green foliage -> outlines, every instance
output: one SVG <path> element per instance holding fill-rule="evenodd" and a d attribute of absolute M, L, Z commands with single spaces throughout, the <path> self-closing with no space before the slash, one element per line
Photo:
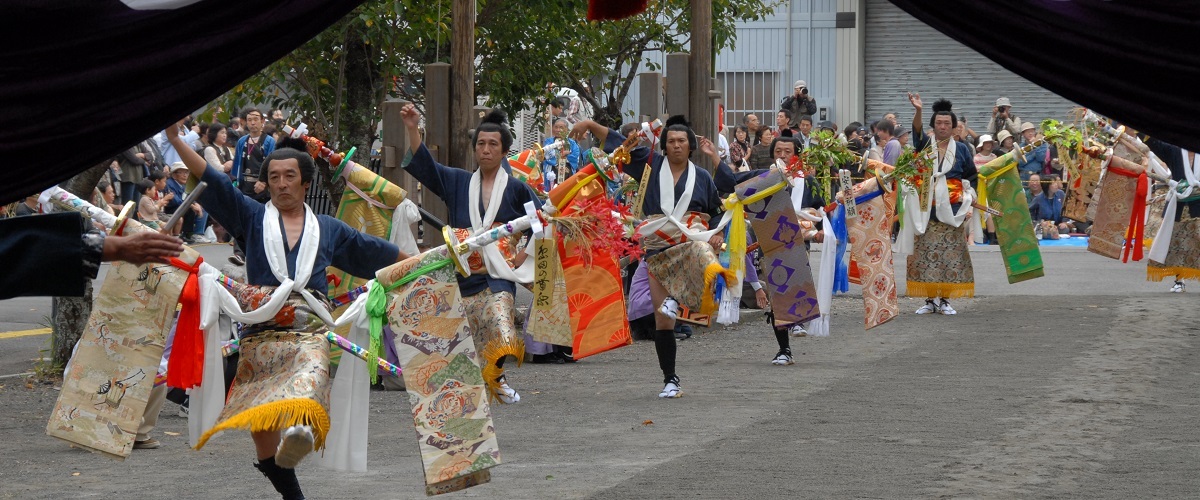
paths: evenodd
<path fill-rule="evenodd" d="M 857 161 L 857 156 L 830 131 L 822 129 L 812 132 L 810 144 L 801 154 L 804 165 L 809 168 L 814 169 L 817 182 L 811 183 L 815 195 L 831 201 L 833 198 L 825 196 L 831 192 L 831 184 L 837 170 L 843 166 Z"/>
<path fill-rule="evenodd" d="M 926 148 L 920 151 L 915 150 L 912 146 L 905 146 L 896 161 L 894 169 L 891 175 L 907 188 L 918 189 L 922 187 L 929 176 L 933 162 L 933 148 Z"/>

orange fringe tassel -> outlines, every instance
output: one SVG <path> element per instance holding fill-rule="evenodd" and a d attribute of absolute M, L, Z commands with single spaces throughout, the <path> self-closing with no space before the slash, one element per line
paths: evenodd
<path fill-rule="evenodd" d="M 1147 270 L 1147 281 L 1153 281 L 1160 282 L 1167 278 L 1180 279 L 1200 280 L 1200 269 L 1172 266 L 1172 267 L 1148 265 Z"/>
<path fill-rule="evenodd" d="M 934 283 L 907 281 L 907 296 L 912 297 L 920 297 L 935 298 L 939 297 L 948 299 L 953 298 L 970 297 L 974 297 L 974 283 Z"/>
<path fill-rule="evenodd" d="M 706 266 L 704 272 L 704 289 L 702 295 L 702 301 L 699 313 L 703 315 L 714 315 L 720 307 L 715 298 L 714 289 L 718 274 L 723 276 L 727 285 L 736 281 L 736 275 L 731 271 L 723 267 L 718 262 L 713 262 Z M 721 292 L 728 293 L 728 290 Z"/>
<path fill-rule="evenodd" d="M 223 430 L 241 429 L 253 432 L 279 431 L 295 425 L 306 425 L 311 427 L 314 437 L 314 450 L 322 449 L 330 426 L 329 416 L 325 408 L 315 400 L 303 398 L 269 402 L 243 411 L 219 423 L 209 430 L 198 440 L 195 449 L 200 450 L 214 434 Z"/>
<path fill-rule="evenodd" d="M 511 340 L 498 336 L 488 342 L 481 352 L 483 363 L 481 373 L 489 390 L 489 395 L 493 401 L 500 401 L 495 394 L 501 389 L 498 381 L 504 374 L 504 369 L 496 364 L 499 360 L 506 357 L 515 358 L 519 368 L 523 362 L 525 349 L 522 337 L 516 336 Z"/>

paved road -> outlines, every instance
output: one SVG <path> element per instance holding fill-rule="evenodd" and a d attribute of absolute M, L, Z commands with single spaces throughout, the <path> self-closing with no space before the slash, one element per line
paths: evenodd
<path fill-rule="evenodd" d="M 679 365 L 686 397 L 671 401 L 656 399 L 660 384 L 652 344 L 643 342 L 570 365 L 528 365 L 513 369 L 509 379 L 525 398 L 519 405 L 494 408 L 504 464 L 494 469 L 492 483 L 447 497 L 534 498 L 923 498 L 935 497 L 1046 498 L 1194 498 L 1200 489 L 1200 433 L 1195 425 L 1200 367 L 1196 294 L 1168 294 L 1162 284 L 1144 283 L 1144 264 L 1123 265 L 1088 253 L 1046 251 L 1048 277 L 1013 286 L 1005 284 L 996 252 L 974 253 L 981 298 L 957 301 L 959 316 L 914 316 L 919 300 L 901 299 L 902 317 L 870 332 L 861 331 L 861 302 L 850 297 L 835 298 L 834 336 L 794 340 L 797 365 L 777 368 L 767 363 L 776 350 L 769 330 L 752 315 L 738 327 L 706 329 L 680 344 Z M 43 434 L 55 391 L 8 382 L 0 391 L 0 462 L 0 497 L 270 498 L 271 488 L 250 465 L 252 449 L 245 433 L 227 433 L 198 453 L 186 450 L 186 425 L 169 404 L 159 425 L 164 449 L 137 452 L 121 463 L 69 448 Z M 370 473 L 343 475 L 302 464 L 300 477 L 310 498 L 418 498 L 423 496 L 420 464 L 403 393 L 372 392 Z"/>

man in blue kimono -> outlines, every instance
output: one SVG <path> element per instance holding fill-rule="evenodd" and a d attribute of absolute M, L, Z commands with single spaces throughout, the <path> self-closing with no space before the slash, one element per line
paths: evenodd
<path fill-rule="evenodd" d="M 506 158 L 513 141 L 504 114 L 497 110 L 489 114 L 475 130 L 473 141 L 477 168 L 474 172 L 437 163 L 422 142 L 419 126 L 420 114 L 411 103 L 400 111 L 408 132 L 411 158 L 406 155 L 404 168 L 428 190 L 442 199 L 448 206 L 448 224 L 453 228 L 466 229 L 473 235 L 526 215 L 524 205 L 529 202 L 539 209 L 542 204 L 531 187 L 509 175 Z M 525 343 L 514 325 L 514 302 L 517 282 L 530 283 L 533 277 L 533 262 L 522 249 L 505 256 L 496 245 L 488 245 L 472 257 L 471 276 L 458 278 L 461 293 L 477 348 L 484 358 L 483 375 L 494 395 L 503 403 L 517 403 L 520 395 L 508 385 L 503 369 L 506 360 L 523 361 Z"/>

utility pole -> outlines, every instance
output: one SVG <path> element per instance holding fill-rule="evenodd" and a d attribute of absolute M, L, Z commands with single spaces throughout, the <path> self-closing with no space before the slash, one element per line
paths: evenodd
<path fill-rule="evenodd" d="M 712 0 L 691 0 L 691 55 L 689 63 L 689 108 L 688 117 L 697 135 L 708 137 L 716 146 L 717 142 L 714 112 L 708 92 L 711 87 L 713 75 L 712 14 Z M 693 162 L 712 173 L 716 165 L 705 155 L 693 153 Z"/>
<path fill-rule="evenodd" d="M 449 165 L 474 171 L 473 150 L 468 133 L 473 124 L 472 115 L 475 104 L 474 79 L 475 41 L 474 36 L 475 28 L 476 6 L 475 0 L 452 0 L 451 83 L 449 116 L 450 120 Z M 433 113 L 442 112 L 439 110 L 426 110 Z"/>

